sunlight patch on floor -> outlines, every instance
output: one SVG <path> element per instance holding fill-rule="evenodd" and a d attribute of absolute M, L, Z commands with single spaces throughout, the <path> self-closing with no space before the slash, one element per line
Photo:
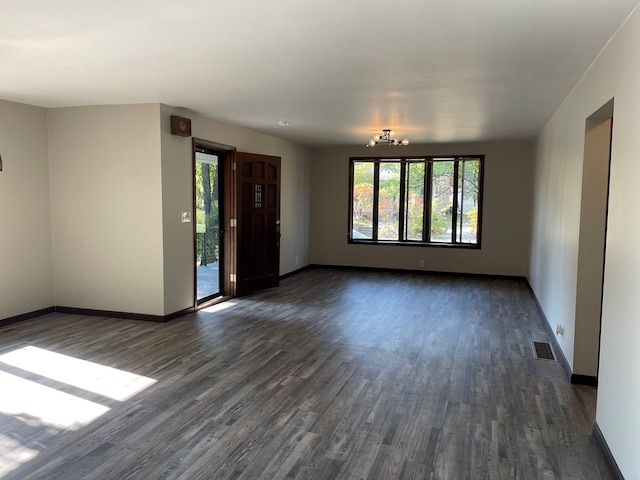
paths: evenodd
<path fill-rule="evenodd" d="M 34 458 L 39 454 L 38 450 L 33 449 L 23 446 L 20 441 L 5 435 L 0 434 L 0 478 L 5 476 L 23 464 Z"/>
<path fill-rule="evenodd" d="M 200 311 L 208 313 L 213 313 L 227 309 L 237 305 L 237 302 L 228 301 L 224 301 L 224 302 L 219 303 L 212 306 L 201 309 Z"/>
<path fill-rule="evenodd" d="M 119 401 L 125 401 L 154 384 L 156 380 L 129 372 L 68 356 L 32 346 L 28 346 L 0 356 L 0 362 L 76 387 Z"/>
<path fill-rule="evenodd" d="M 156 383 L 155 379 L 32 346 L 28 346 L 0 355 L 0 415 L 13 418 L 1 421 L 10 430 L 0 433 L 0 479 L 36 457 L 39 452 L 46 449 L 46 440 L 36 444 L 24 436 L 25 427 L 51 429 L 52 435 L 57 435 L 56 431 L 75 431 L 89 424 L 111 410 L 109 407 L 81 397 L 89 392 L 103 396 L 106 403 L 110 399 L 120 402 L 125 401 Z M 79 389 L 75 395 L 40 383 L 31 376 L 37 376 Z M 13 367 L 20 370 L 4 371 Z"/>
<path fill-rule="evenodd" d="M 75 430 L 91 422 L 110 410 L 108 407 L 54 389 L 6 372 L 0 371 L 0 382 L 2 393 L 0 397 L 0 412 L 18 419 L 29 425 L 36 426 L 45 425 L 70 430 Z"/>

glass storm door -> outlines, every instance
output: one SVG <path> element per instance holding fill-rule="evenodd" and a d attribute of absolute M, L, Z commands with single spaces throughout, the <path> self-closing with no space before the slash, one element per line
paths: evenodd
<path fill-rule="evenodd" d="M 222 217 L 222 209 L 221 182 L 223 178 L 221 174 L 221 160 L 223 156 L 212 150 L 202 146 L 196 145 L 195 158 L 195 189 L 195 247 L 196 256 L 195 260 L 196 276 L 196 303 L 200 304 L 222 295 L 221 281 L 223 252 L 221 238 L 220 221 Z"/>

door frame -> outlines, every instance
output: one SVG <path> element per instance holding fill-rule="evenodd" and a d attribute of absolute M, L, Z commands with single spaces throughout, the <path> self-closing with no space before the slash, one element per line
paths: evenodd
<path fill-rule="evenodd" d="M 233 218 L 235 191 L 233 169 L 236 147 L 209 141 L 204 139 L 192 137 L 192 189 L 193 233 L 193 250 L 192 254 L 193 270 L 193 301 L 195 310 L 202 309 L 230 298 L 236 294 L 234 278 L 236 271 L 236 228 L 231 228 L 229 219 Z M 195 185 L 196 145 L 216 151 L 219 155 L 223 173 L 222 194 L 223 206 L 219 222 L 220 234 L 222 238 L 223 252 L 223 262 L 221 262 L 221 295 L 210 300 L 198 304 L 197 291 L 197 267 L 195 262 L 197 249 L 195 211 L 196 213 L 195 196 Z"/>
<path fill-rule="evenodd" d="M 611 159 L 614 124 L 614 97 L 609 100 L 585 120 L 585 130 L 583 164 L 581 187 L 582 192 L 578 238 L 578 252 L 576 278 L 576 301 L 574 321 L 573 360 L 571 378 L 572 383 L 584 384 L 597 386 L 600 363 L 600 350 L 602 327 L 602 316 L 604 297 L 604 282 L 606 266 L 607 234 L 610 187 Z M 599 130 L 598 136 L 595 144 L 590 134 Z M 606 130 L 602 129 L 605 123 L 610 123 Z"/>

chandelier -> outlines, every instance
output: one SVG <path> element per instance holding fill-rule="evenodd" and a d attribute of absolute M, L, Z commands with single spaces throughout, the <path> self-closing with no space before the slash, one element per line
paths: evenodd
<path fill-rule="evenodd" d="M 409 144 L 409 140 L 407 138 L 400 140 L 394 139 L 393 136 L 394 134 L 392 130 L 388 129 L 383 129 L 383 135 L 376 135 L 369 140 L 367 147 L 372 147 L 379 144 L 388 145 L 394 145 L 396 146 L 401 145 L 405 146 Z"/>

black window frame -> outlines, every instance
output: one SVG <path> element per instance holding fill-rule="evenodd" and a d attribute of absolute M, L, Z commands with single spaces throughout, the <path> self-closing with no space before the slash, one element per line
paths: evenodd
<path fill-rule="evenodd" d="M 418 246 L 473 249 L 481 249 L 485 155 L 448 155 L 446 156 L 435 156 L 349 157 L 349 190 L 348 243 L 356 244 Z M 445 161 L 454 162 L 453 189 L 457 192 L 460 162 L 465 160 L 479 160 L 478 187 L 478 204 L 476 238 L 476 243 L 472 243 L 459 241 L 457 233 L 459 216 L 457 195 L 453 195 L 451 226 L 451 242 L 436 241 L 429 241 L 430 230 L 433 169 L 434 162 Z M 380 163 L 400 163 L 400 192 L 398 222 L 398 240 L 378 240 L 378 210 Z M 354 186 L 354 164 L 369 162 L 374 164 L 373 198 L 372 215 L 372 238 L 353 238 Z M 406 173 L 408 164 L 415 163 L 421 161 L 425 162 L 424 183 L 424 198 L 422 240 L 408 240 L 404 224 L 405 218 L 404 206 L 406 202 Z"/>

